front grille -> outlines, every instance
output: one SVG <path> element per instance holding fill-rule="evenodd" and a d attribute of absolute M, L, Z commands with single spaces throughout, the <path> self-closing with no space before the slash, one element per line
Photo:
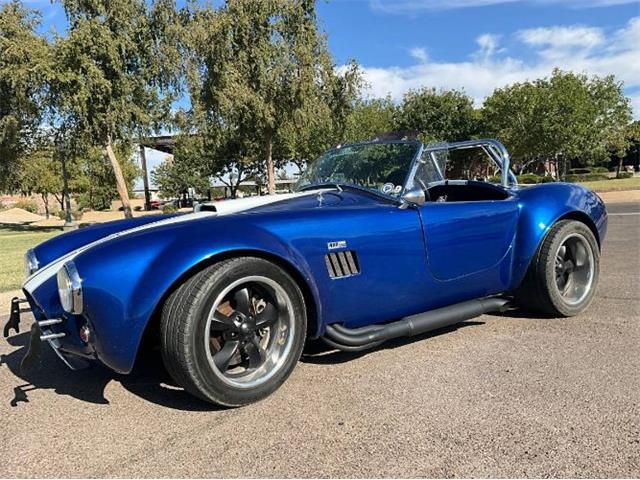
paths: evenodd
<path fill-rule="evenodd" d="M 355 251 L 339 251 L 341 252 L 330 253 L 325 256 L 325 261 L 330 278 L 342 278 L 354 275 L 359 274 L 360 270 Z"/>

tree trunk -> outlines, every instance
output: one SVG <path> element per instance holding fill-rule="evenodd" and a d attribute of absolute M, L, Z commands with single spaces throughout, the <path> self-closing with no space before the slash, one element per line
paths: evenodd
<path fill-rule="evenodd" d="M 273 145 L 273 140 L 272 136 L 269 136 L 267 142 L 266 148 L 267 158 L 267 170 L 268 192 L 270 195 L 275 194 L 275 172 L 272 155 Z"/>
<path fill-rule="evenodd" d="M 132 212 L 131 210 L 128 192 L 123 174 L 110 142 L 105 145 L 105 150 L 113 169 L 115 175 L 117 188 L 122 204 L 125 218 L 132 218 Z"/>
<path fill-rule="evenodd" d="M 49 203 L 48 194 L 46 193 L 42 193 L 41 195 L 45 209 L 45 218 L 48 219 L 49 219 L 50 215 L 49 208 Z"/>
<path fill-rule="evenodd" d="M 616 168 L 616 178 L 619 178 L 620 172 L 622 168 L 624 159 L 624 157 L 619 157 L 619 161 Z"/>
<path fill-rule="evenodd" d="M 73 226 L 73 220 L 71 210 L 70 195 L 68 185 L 68 174 L 66 166 L 66 159 L 63 155 L 62 160 L 63 189 L 63 197 L 65 204 L 65 209 L 66 215 L 65 222 L 65 226 Z"/>
<path fill-rule="evenodd" d="M 145 204 L 144 209 L 147 211 L 151 210 L 151 203 L 148 176 L 145 148 L 141 143 L 140 148 L 140 153 L 141 165 L 143 173 L 143 180 L 144 190 Z"/>

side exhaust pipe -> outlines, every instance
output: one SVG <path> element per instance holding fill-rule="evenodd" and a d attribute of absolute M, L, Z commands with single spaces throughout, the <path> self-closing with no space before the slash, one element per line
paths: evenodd
<path fill-rule="evenodd" d="M 489 312 L 504 311 L 509 307 L 509 300 L 502 298 L 492 297 L 488 298 L 471 300 L 403 318 L 403 319 L 387 324 L 368 326 L 352 329 L 336 324 L 327 326 L 323 340 L 332 347 L 345 351 L 360 351 L 374 347 L 388 340 L 401 337 L 413 336 L 459 323 Z"/>

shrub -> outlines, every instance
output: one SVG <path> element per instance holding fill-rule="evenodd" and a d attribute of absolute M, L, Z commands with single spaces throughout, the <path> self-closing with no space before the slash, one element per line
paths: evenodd
<path fill-rule="evenodd" d="M 517 176 L 517 179 L 519 183 L 524 184 L 535 184 L 540 183 L 541 179 L 542 178 L 538 175 L 531 173 L 527 174 L 525 174 Z"/>
<path fill-rule="evenodd" d="M 584 181 L 594 181 L 609 180 L 608 174 L 604 173 L 592 173 L 585 175 Z"/>
<path fill-rule="evenodd" d="M 500 184 L 502 180 L 502 178 L 503 177 L 495 175 L 497 176 L 490 176 L 487 180 L 488 182 L 493 183 Z"/>
<path fill-rule="evenodd" d="M 32 200 L 26 199 L 24 200 L 20 200 L 14 204 L 13 208 L 19 208 L 35 214 L 38 213 L 39 208 L 36 202 Z"/>
<path fill-rule="evenodd" d="M 583 179 L 584 175 L 570 174 L 566 175 L 565 176 L 564 181 L 566 182 L 573 183 L 581 181 L 583 181 Z"/>
<path fill-rule="evenodd" d="M 73 219 L 77 221 L 81 219 L 83 215 L 83 210 L 73 209 L 71 211 L 71 215 Z M 60 210 L 57 212 L 57 216 L 62 220 L 66 220 L 66 211 L 64 210 Z"/>
<path fill-rule="evenodd" d="M 591 173 L 604 173 L 606 174 L 610 171 L 605 167 L 601 167 L 601 166 L 599 167 L 592 167 L 591 169 Z"/>
<path fill-rule="evenodd" d="M 142 206 L 139 205 L 134 207 L 134 211 L 142 211 Z"/>
<path fill-rule="evenodd" d="M 621 179 L 629 178 L 633 177 L 633 173 L 624 171 L 620 171 L 617 176 L 616 178 Z"/>
<path fill-rule="evenodd" d="M 174 204 L 168 203 L 170 204 L 165 204 L 162 208 L 163 213 L 167 214 L 174 213 L 178 211 L 178 209 Z"/>
<path fill-rule="evenodd" d="M 549 175 L 550 176 L 544 176 L 540 178 L 540 182 L 538 183 L 551 183 L 556 181 L 553 177 Z"/>

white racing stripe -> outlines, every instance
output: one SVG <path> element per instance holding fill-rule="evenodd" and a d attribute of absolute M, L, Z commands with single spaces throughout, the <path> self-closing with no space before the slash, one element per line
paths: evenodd
<path fill-rule="evenodd" d="M 95 246 L 125 235 L 161 226 L 187 222 L 209 216 L 221 216 L 236 213 L 260 206 L 302 196 L 314 195 L 318 191 L 306 191 L 297 193 L 276 195 L 260 196 L 215 202 L 216 212 L 205 211 L 185 214 L 170 218 L 161 220 L 118 232 L 96 240 L 66 254 L 31 275 L 23 284 L 23 289 L 32 294 L 35 289 L 57 274 L 58 270 L 67 262 Z"/>

